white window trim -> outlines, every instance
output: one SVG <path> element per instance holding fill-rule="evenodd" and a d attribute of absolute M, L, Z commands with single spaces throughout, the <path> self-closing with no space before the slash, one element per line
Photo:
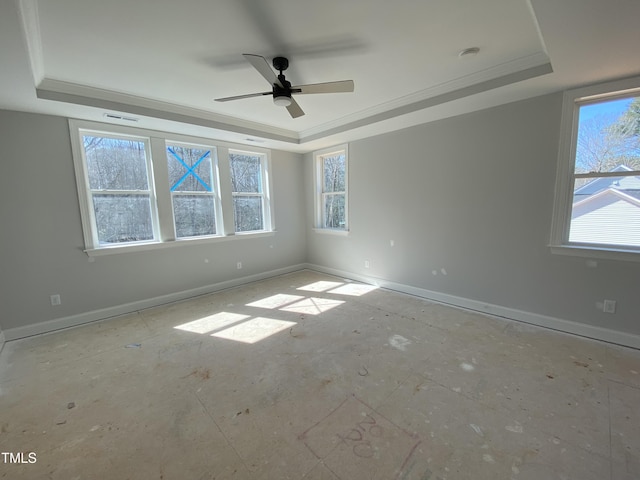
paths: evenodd
<path fill-rule="evenodd" d="M 313 152 L 314 172 L 314 214 L 315 218 L 313 232 L 320 233 L 348 236 L 350 231 L 349 212 L 349 159 L 348 144 L 342 144 Z M 345 222 L 345 229 L 328 228 L 324 226 L 323 209 L 323 165 L 322 158 L 329 156 L 344 153 L 345 157 Z"/>
<path fill-rule="evenodd" d="M 573 194 L 575 161 L 578 126 L 578 112 L 580 105 L 595 103 L 599 101 L 632 96 L 640 94 L 640 77 L 635 77 L 569 90 L 564 93 L 563 100 L 559 149 L 555 189 L 555 193 L 550 242 L 549 246 L 552 253 L 557 254 L 593 258 L 640 262 L 640 251 L 619 246 L 611 246 L 570 242 L 569 235 Z"/>
<path fill-rule="evenodd" d="M 84 252 L 90 257 L 109 255 L 213 243 L 235 239 L 272 236 L 276 233 L 273 208 L 270 150 L 253 146 L 249 148 L 239 144 L 183 135 L 91 121 L 69 119 L 70 136 L 85 248 Z M 116 245 L 100 246 L 97 237 L 93 208 L 90 202 L 88 177 L 80 137 L 83 130 L 98 132 L 107 135 L 131 137 L 144 140 L 147 149 L 149 174 L 149 182 L 153 183 L 152 200 L 152 209 L 155 239 L 151 241 L 124 243 Z M 173 217 L 173 208 L 169 189 L 166 159 L 166 144 L 173 143 L 210 148 L 217 154 L 214 168 L 214 182 L 217 188 L 216 209 L 216 235 L 176 239 Z M 229 149 L 263 156 L 262 169 L 263 176 L 265 229 L 260 231 L 234 232 L 233 204 L 229 173 Z"/>
<path fill-rule="evenodd" d="M 221 198 L 220 189 L 218 158 L 217 146 L 209 143 L 198 143 L 178 141 L 171 138 L 166 138 L 163 153 L 165 159 L 167 145 L 174 145 L 189 148 L 196 148 L 209 149 L 211 153 L 212 186 L 213 192 L 196 192 L 170 191 L 169 195 L 171 210 L 171 218 L 167 218 L 164 224 L 161 219 L 161 225 L 170 224 L 173 236 L 166 239 L 171 240 L 184 240 L 214 238 L 221 236 L 220 232 L 224 231 L 222 220 Z M 202 235 L 194 237 L 184 237 L 178 238 L 175 226 L 175 217 L 173 199 L 174 195 L 186 194 L 193 195 L 212 196 L 214 203 L 214 217 L 216 234 L 208 235 Z M 168 177 L 164 184 L 169 185 Z M 166 162 L 162 162 L 163 166 L 166 166 Z"/>
<path fill-rule="evenodd" d="M 87 123 L 74 124 L 70 120 L 71 141 L 76 177 L 76 183 L 82 220 L 84 243 L 88 250 L 107 247 L 96 247 L 99 243 L 94 209 L 92 205 L 93 195 L 90 188 L 85 156 L 81 143 L 80 138 L 83 131 L 91 131 L 98 132 L 103 136 L 109 138 L 128 138 L 144 143 L 147 168 L 148 185 L 150 198 L 153 233 L 154 238 L 148 241 L 124 242 L 120 245 L 127 247 L 157 243 L 160 238 L 157 204 L 155 194 L 156 183 L 151 158 L 151 137 L 141 132 L 114 130 L 101 130 L 90 128 Z"/>
<path fill-rule="evenodd" d="M 276 236 L 277 231 L 274 230 L 269 232 L 249 232 L 245 235 L 210 236 L 206 236 L 190 238 L 183 238 L 173 241 L 149 243 L 129 244 L 103 247 L 96 249 L 85 249 L 84 252 L 90 257 L 96 257 L 107 256 L 116 254 L 135 253 L 145 251 L 151 251 L 192 246 L 211 244 L 220 242 L 233 241 L 245 239 Z"/>
<path fill-rule="evenodd" d="M 227 150 L 227 156 L 229 152 L 246 155 L 258 155 L 261 157 L 260 164 L 261 171 L 262 193 L 248 192 L 231 192 L 231 197 L 240 196 L 257 196 L 262 198 L 263 222 L 263 230 L 244 231 L 234 232 L 237 236 L 256 234 L 273 231 L 275 228 L 273 218 L 272 198 L 271 194 L 272 190 L 271 179 L 271 166 L 270 151 L 249 150 L 245 148 L 231 148 Z M 231 201 L 230 210 L 230 216 L 232 227 L 231 232 L 235 231 L 235 227 L 233 203 Z M 228 185 L 232 186 L 230 180 Z"/>

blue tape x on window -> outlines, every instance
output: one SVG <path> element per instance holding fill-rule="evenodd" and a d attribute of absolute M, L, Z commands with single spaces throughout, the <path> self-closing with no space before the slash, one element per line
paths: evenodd
<path fill-rule="evenodd" d="M 187 169 L 187 172 L 179 179 L 176 182 L 170 189 L 171 192 L 175 191 L 189 176 L 189 175 L 193 175 L 196 180 L 208 191 L 211 193 L 212 189 L 195 171 L 195 170 L 201 162 L 210 156 L 210 151 L 206 151 L 194 164 L 191 168 L 171 147 L 167 147 L 167 151 L 179 162 Z"/>

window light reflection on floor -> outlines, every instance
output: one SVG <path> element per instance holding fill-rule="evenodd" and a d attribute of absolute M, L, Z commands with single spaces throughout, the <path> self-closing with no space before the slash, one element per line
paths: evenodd
<path fill-rule="evenodd" d="M 299 295 L 278 294 L 268 297 L 246 304 L 246 306 L 271 309 L 276 309 L 283 306 L 294 302 L 303 299 L 304 297 Z"/>
<path fill-rule="evenodd" d="M 293 312 L 303 314 L 317 315 L 328 310 L 329 310 L 346 302 L 342 300 L 312 297 L 305 297 L 297 295 L 278 294 L 246 304 L 246 306 L 252 307 L 272 309 L 277 309 L 281 311 Z"/>
<path fill-rule="evenodd" d="M 348 284 L 345 284 L 339 287 L 329 291 L 328 293 L 345 295 L 354 296 L 360 296 L 370 292 L 377 289 L 378 287 L 373 285 L 363 284 L 357 284 L 352 283 Z"/>
<path fill-rule="evenodd" d="M 230 325 L 237 322 L 250 318 L 250 316 L 241 314 L 226 312 L 221 312 L 211 315 L 180 325 L 173 327 L 176 329 L 202 334 L 208 333 L 213 331 Z"/>
<path fill-rule="evenodd" d="M 244 343 L 253 344 L 262 340 L 274 334 L 296 325 L 296 322 L 285 321 L 281 320 L 262 317 L 257 317 L 213 334 L 211 336 L 224 339 L 232 340 Z"/>
<path fill-rule="evenodd" d="M 344 301 L 331 299 L 310 297 L 295 303 L 279 308 L 283 311 L 293 312 L 303 314 L 317 315 L 345 303 Z"/>
<path fill-rule="evenodd" d="M 322 292 L 342 285 L 342 282 L 324 281 L 318 281 L 298 288 L 296 289 L 298 290 L 317 292 Z"/>
<path fill-rule="evenodd" d="M 249 315 L 222 311 L 173 327 L 177 329 L 200 334 L 209 334 L 214 337 L 252 344 L 291 327 L 297 323 L 295 322 L 263 317 L 253 317 Z M 280 293 L 245 304 L 250 307 L 313 315 L 317 315 L 344 304 L 345 300 L 332 298 L 309 297 Z M 320 292 L 335 295 L 360 296 L 379 288 L 373 285 L 327 281 L 317 281 L 296 289 L 301 291 Z"/>
<path fill-rule="evenodd" d="M 335 294 L 354 296 L 360 296 L 377 289 L 377 286 L 367 284 L 349 283 L 345 283 L 329 281 L 318 281 L 304 286 L 298 287 L 297 290 L 317 292 L 325 292 Z"/>

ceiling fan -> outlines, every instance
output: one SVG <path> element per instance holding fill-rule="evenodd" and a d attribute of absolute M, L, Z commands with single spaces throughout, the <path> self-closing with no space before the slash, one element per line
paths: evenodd
<path fill-rule="evenodd" d="M 275 57 L 273 60 L 273 67 L 280 73 L 276 76 L 265 58 L 259 55 L 247 54 L 243 54 L 244 58 L 273 86 L 271 91 L 214 99 L 216 101 L 223 102 L 248 98 L 261 96 L 272 95 L 275 104 L 279 106 L 285 106 L 293 119 L 304 115 L 304 112 L 292 96 L 292 94 L 310 94 L 354 92 L 354 82 L 350 80 L 292 86 L 290 82 L 286 80 L 283 72 L 289 67 L 289 62 L 287 58 L 283 57 Z"/>

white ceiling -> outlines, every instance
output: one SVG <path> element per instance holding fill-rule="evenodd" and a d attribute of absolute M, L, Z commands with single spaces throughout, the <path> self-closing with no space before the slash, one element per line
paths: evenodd
<path fill-rule="evenodd" d="M 579 85 L 640 74 L 639 0 L 376 0 L 133 0 L 6 0 L 0 6 L 0 108 L 36 112 L 109 122 L 103 114 L 115 113 L 139 119 L 134 125 L 300 152 Z M 288 79 L 294 84 L 354 79 L 355 93 L 297 96 L 306 115 L 293 120 L 284 108 L 275 106 L 269 96 L 219 103 L 215 98 L 270 90 L 270 86 L 244 59 L 241 53 L 289 57 Z M 466 47 L 480 47 L 478 56 L 460 58 L 457 53 Z"/>

